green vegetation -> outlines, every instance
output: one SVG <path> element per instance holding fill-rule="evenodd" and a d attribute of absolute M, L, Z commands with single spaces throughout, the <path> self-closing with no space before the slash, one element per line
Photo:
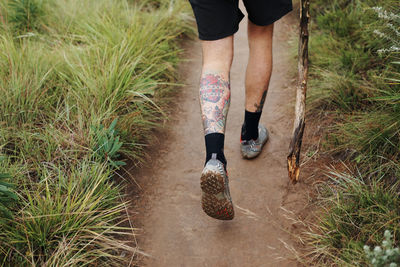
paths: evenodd
<path fill-rule="evenodd" d="M 400 18 L 389 20 L 381 19 L 373 8 L 373 1 L 359 1 L 334 1 L 329 5 L 322 3 L 314 5 L 325 6 L 322 10 L 315 10 L 314 15 L 318 29 L 311 41 L 312 62 L 311 81 L 311 88 L 316 88 L 310 92 L 311 107 L 316 111 L 323 111 L 330 114 L 336 119 L 335 126 L 328 138 L 331 148 L 341 151 L 347 150 L 357 161 L 364 168 L 383 166 L 389 171 L 398 171 L 400 139 L 398 134 L 400 129 L 399 83 L 393 80 L 399 77 L 398 52 L 378 52 L 393 45 L 385 38 L 380 37 L 377 33 L 388 32 L 387 36 L 395 41 L 400 38 L 399 33 L 391 32 L 387 25 L 400 28 Z M 389 1 L 384 1 L 394 14 L 399 13 L 394 10 L 395 2 Z"/>
<path fill-rule="evenodd" d="M 369 246 L 364 246 L 364 251 L 369 262 L 373 267 L 396 267 L 398 266 L 397 262 L 400 260 L 400 249 L 397 247 L 393 247 L 392 236 L 390 231 L 386 230 L 384 234 L 385 239 L 382 242 L 382 246 L 376 246 L 372 252 Z"/>
<path fill-rule="evenodd" d="M 116 167 L 125 165 L 125 162 L 116 160 L 115 159 L 119 157 L 118 151 L 119 151 L 123 144 L 119 139 L 121 138 L 116 134 L 115 127 L 117 123 L 117 119 L 115 119 L 110 125 L 108 129 L 105 129 L 103 125 L 101 125 L 98 127 L 92 127 L 92 129 L 95 133 L 95 146 L 93 150 L 94 152 L 95 160 L 98 160 L 108 162 L 111 166 Z"/>
<path fill-rule="evenodd" d="M 176 87 L 176 67 L 179 60 L 180 50 L 178 46 L 179 36 L 191 32 L 187 2 L 177 0 L 119 1 L 113 0 L 6 0 L 0 2 L 0 155 L 0 217 L 0 266 L 128 266 L 135 252 L 134 230 L 127 217 L 127 205 L 122 194 L 124 185 L 113 180 L 116 171 L 124 164 L 123 158 L 141 162 L 142 148 L 148 141 L 152 131 L 165 116 L 162 109 L 168 101 L 171 90 Z"/>
<path fill-rule="evenodd" d="M 9 174 L 0 172 L 0 213 L 1 215 L 0 220 L 5 217 L 9 219 L 13 218 L 12 217 L 12 213 L 11 215 L 10 209 L 14 203 L 18 200 L 18 196 L 14 192 L 11 184 L 6 181 L 11 179 Z M 4 158 L 0 156 L 0 161 L 4 160 Z"/>
<path fill-rule="evenodd" d="M 314 260 L 317 260 L 320 265 L 355 266 L 367 266 L 367 260 L 365 257 L 363 248 L 365 244 L 373 246 L 380 244 L 382 240 L 383 233 L 387 229 L 394 233 L 395 238 L 400 232 L 400 199 L 398 196 L 398 185 L 389 186 L 382 179 L 367 179 L 361 175 L 357 176 L 349 174 L 345 174 L 331 171 L 329 174 L 329 183 L 322 192 L 318 203 L 323 207 L 322 211 L 318 213 L 319 220 L 315 227 L 314 232 L 309 233 L 311 244 L 314 249 L 312 253 Z"/>
<path fill-rule="evenodd" d="M 399 184 L 400 172 L 400 90 L 400 7 L 397 1 L 388 0 L 380 1 L 377 8 L 377 1 L 363 0 L 334 0 L 328 2 L 319 0 L 313 3 L 312 15 L 314 22 L 310 45 L 311 58 L 309 106 L 316 119 L 322 121 L 329 118 L 331 122 L 325 133 L 326 138 L 324 144 L 325 150 L 335 152 L 335 156 L 346 161 L 349 166 L 349 174 L 333 172 L 329 174 L 330 179 L 318 203 L 325 208 L 319 215 L 320 220 L 309 234 L 313 257 L 320 265 L 354 266 L 365 266 L 371 264 L 363 252 L 364 245 L 379 246 L 386 229 L 392 231 L 394 245 L 399 246 L 400 220 Z"/>

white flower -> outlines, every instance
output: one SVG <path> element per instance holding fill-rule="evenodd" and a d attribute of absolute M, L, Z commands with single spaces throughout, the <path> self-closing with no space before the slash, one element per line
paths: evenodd
<path fill-rule="evenodd" d="M 372 7 L 373 10 L 377 13 L 379 18 L 382 18 L 386 20 L 396 21 L 400 21 L 400 16 L 391 12 L 388 12 L 381 7 Z"/>
<path fill-rule="evenodd" d="M 399 29 L 394 26 L 393 24 L 389 23 L 387 24 L 388 28 L 389 28 L 399 37 L 400 37 L 400 33 Z"/>
<path fill-rule="evenodd" d="M 384 33 L 378 30 L 375 30 L 372 32 L 382 38 L 385 38 L 386 37 Z"/>

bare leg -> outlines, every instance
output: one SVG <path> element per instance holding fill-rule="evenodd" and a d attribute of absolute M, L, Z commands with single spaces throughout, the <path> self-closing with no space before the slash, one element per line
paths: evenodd
<path fill-rule="evenodd" d="M 254 112 L 261 112 L 263 108 L 264 103 L 267 92 L 272 71 L 272 50 L 273 28 L 273 24 L 266 26 L 258 26 L 249 21 L 248 24 L 248 38 L 250 53 L 246 74 L 246 79 L 245 83 L 246 89 L 246 103 L 245 107 L 247 111 Z"/>
<path fill-rule="evenodd" d="M 233 219 L 234 215 L 233 206 L 228 187 L 228 180 L 226 170 L 226 161 L 223 150 L 224 148 L 224 137 L 226 121 L 230 102 L 230 83 L 229 76 L 233 55 L 233 36 L 232 36 L 214 41 L 203 41 L 203 65 L 200 89 L 200 102 L 204 129 L 206 149 L 206 162 L 200 178 L 200 182 L 202 191 L 202 208 L 206 214 L 216 219 L 229 220 Z"/>
<path fill-rule="evenodd" d="M 204 130 L 204 134 L 219 133 L 224 134 L 225 130 L 226 119 L 230 102 L 230 85 L 229 74 L 233 57 L 233 36 L 214 41 L 202 41 L 203 51 L 203 64 L 200 88 L 200 101 Z"/>
<path fill-rule="evenodd" d="M 245 116 L 241 133 L 242 155 L 246 158 L 252 158 L 261 152 L 262 145 L 266 142 L 268 134 L 264 126 L 260 126 L 259 123 L 266 96 L 272 71 L 272 46 L 273 24 L 266 26 L 258 26 L 249 21 L 248 24 L 248 38 L 250 54 L 246 74 L 246 79 L 245 83 L 246 91 Z M 253 153 L 254 147 L 250 145 L 253 141 L 260 145 L 256 152 L 258 153 Z M 261 139 L 259 139 L 259 132 L 262 131 Z"/>

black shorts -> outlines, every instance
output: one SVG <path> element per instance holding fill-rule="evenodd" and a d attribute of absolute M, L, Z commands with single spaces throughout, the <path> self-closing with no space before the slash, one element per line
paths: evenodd
<path fill-rule="evenodd" d="M 199 34 L 199 38 L 202 40 L 217 40 L 232 35 L 238 31 L 239 26 L 239 22 L 243 19 L 244 15 L 239 8 L 239 0 L 189 0 L 190 4 L 191 4 L 196 18 Z M 292 0 L 243 0 L 245 6 L 249 16 L 249 20 L 253 23 L 260 26 L 270 25 L 292 10 Z"/>

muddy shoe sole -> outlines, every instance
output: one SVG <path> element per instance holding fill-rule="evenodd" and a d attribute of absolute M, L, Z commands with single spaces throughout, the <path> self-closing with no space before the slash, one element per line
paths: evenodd
<path fill-rule="evenodd" d="M 202 208 L 207 215 L 213 218 L 221 220 L 231 220 L 234 218 L 234 214 L 233 205 L 229 195 L 229 189 L 226 188 L 225 185 L 224 177 L 218 172 L 210 170 L 202 173 L 201 178 L 202 200 L 201 199 Z"/>

